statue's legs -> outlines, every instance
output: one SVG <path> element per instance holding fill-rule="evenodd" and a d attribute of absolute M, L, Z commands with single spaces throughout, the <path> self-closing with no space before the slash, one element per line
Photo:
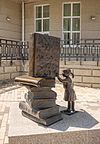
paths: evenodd
<path fill-rule="evenodd" d="M 71 110 L 71 103 L 72 102 L 68 101 L 68 106 L 67 111 L 70 112 Z"/>
<path fill-rule="evenodd" d="M 74 113 L 75 109 L 75 103 L 76 102 L 72 101 L 72 110 Z"/>
<path fill-rule="evenodd" d="M 68 106 L 66 110 L 62 111 L 64 114 L 71 115 L 77 112 L 76 110 L 75 112 L 75 102 L 73 101 L 68 101 Z"/>

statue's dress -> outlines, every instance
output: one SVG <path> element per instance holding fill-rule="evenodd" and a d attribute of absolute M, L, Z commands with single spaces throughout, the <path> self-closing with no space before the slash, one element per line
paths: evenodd
<path fill-rule="evenodd" d="M 64 100 L 67 101 L 75 101 L 76 99 L 76 95 L 74 90 L 73 87 L 72 81 L 70 77 L 66 77 L 65 79 L 61 79 L 60 77 L 57 79 L 61 80 L 59 81 L 63 83 L 64 90 L 65 88 L 64 96 Z"/>

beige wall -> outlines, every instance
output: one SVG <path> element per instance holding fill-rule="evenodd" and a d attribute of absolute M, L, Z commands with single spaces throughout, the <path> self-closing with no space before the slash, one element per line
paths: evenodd
<path fill-rule="evenodd" d="M 7 60 L 3 60 L 1 61 L 0 72 L 0 81 L 9 79 L 13 79 L 18 76 L 20 75 L 24 75 L 27 74 L 25 67 L 24 69 L 25 66 L 22 61 L 23 60 L 13 60 L 12 64 L 11 66 L 11 61 L 9 60 L 5 61 Z M 25 60 L 25 65 L 27 63 Z"/>
<path fill-rule="evenodd" d="M 26 40 L 29 40 L 30 34 L 34 32 L 34 5 L 43 4 L 50 4 L 50 34 L 54 36 L 61 37 L 62 37 L 62 3 L 65 2 L 74 1 L 75 3 L 75 0 L 42 0 L 38 0 L 32 3 L 29 3 L 25 4 L 25 34 Z M 100 38 L 100 1 L 98 0 L 80 0 L 81 3 L 81 38 Z M 90 18 L 90 16 L 96 16 L 96 20 L 95 21 L 91 21 Z M 76 0 L 76 1 L 80 1 L 78 0 Z"/>
<path fill-rule="evenodd" d="M 98 88 L 100 88 L 100 62 L 98 62 L 98 66 L 97 67 L 97 62 L 95 61 L 82 61 L 80 65 L 80 61 L 66 61 L 66 66 L 63 61 L 60 61 L 60 69 L 59 73 L 62 74 L 62 71 L 67 68 L 70 68 L 74 74 L 74 77 L 73 82 L 75 85 L 87 87 Z"/>
<path fill-rule="evenodd" d="M 100 40 L 100 0 L 82 0 L 82 8 L 81 13 L 82 17 L 81 22 L 82 38 L 99 38 Z M 90 18 L 90 16 L 96 16 L 96 20 L 95 21 L 91 21 Z"/>
<path fill-rule="evenodd" d="M 26 40 L 29 40 L 30 34 L 34 32 L 34 5 L 43 4 L 50 4 L 50 34 L 54 36 L 61 37 L 62 37 L 62 3 L 64 2 L 68 2 L 73 1 L 71 0 L 38 0 L 36 1 L 32 0 L 35 2 L 27 3 L 25 5 L 25 36 Z M 15 3 L 14 1 L 10 0 L 9 1 L 5 0 L 0 0 L 0 38 L 4 38 L 11 39 L 21 40 L 21 3 Z M 100 38 L 100 1 L 98 0 L 80 0 L 81 3 L 81 38 Z M 95 21 L 91 21 L 90 18 L 90 16 L 96 16 L 96 20 Z M 8 16 L 12 19 L 11 20 L 10 22 L 6 21 L 6 17 Z M 76 0 L 76 1 L 80 1 L 78 0 Z M 74 2 L 75 0 L 73 0 Z"/>
<path fill-rule="evenodd" d="M 7 0 L 0 0 L 0 38 L 12 39 L 21 40 L 21 4 L 17 3 L 13 2 L 15 1 Z M 7 21 L 6 18 L 8 15 L 11 19 L 11 21 Z"/>

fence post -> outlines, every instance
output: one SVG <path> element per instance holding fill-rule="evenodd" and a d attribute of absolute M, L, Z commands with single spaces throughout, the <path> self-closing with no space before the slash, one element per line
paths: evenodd
<path fill-rule="evenodd" d="M 2 54 L 0 52 L 0 65 L 1 67 L 1 62 Z"/>
<path fill-rule="evenodd" d="M 97 45 L 97 67 L 99 64 L 99 49 Z"/>
<path fill-rule="evenodd" d="M 10 65 L 11 67 L 13 63 L 12 59 L 13 61 L 13 54 L 11 54 L 11 58 Z"/>

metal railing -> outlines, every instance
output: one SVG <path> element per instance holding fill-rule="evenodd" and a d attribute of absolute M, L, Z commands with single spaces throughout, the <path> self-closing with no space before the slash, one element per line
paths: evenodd
<path fill-rule="evenodd" d="M 12 60 L 27 60 L 28 58 L 28 50 L 29 46 L 28 42 L 15 41 L 13 40 L 0 39 L 0 62 L 1 64 L 1 60 L 11 60 L 12 63 Z"/>
<path fill-rule="evenodd" d="M 75 41 L 70 40 L 66 41 L 61 41 L 61 60 L 64 61 L 64 62 L 66 65 L 66 61 L 80 61 L 80 65 L 81 63 L 81 61 L 97 61 L 97 66 L 100 59 L 100 39 L 83 39 L 85 40 Z"/>
<path fill-rule="evenodd" d="M 100 59 L 100 39 L 83 39 L 79 41 L 66 40 L 66 41 L 61 40 L 61 53 L 60 58 L 62 62 L 63 60 L 66 65 L 66 61 L 80 61 L 80 65 L 81 63 L 81 61 L 97 61 L 97 66 Z M 16 41 L 12 40 L 0 39 L 0 62 L 1 64 L 1 60 L 11 60 L 11 64 L 13 60 L 28 60 L 28 55 L 29 43 L 27 42 Z"/>

